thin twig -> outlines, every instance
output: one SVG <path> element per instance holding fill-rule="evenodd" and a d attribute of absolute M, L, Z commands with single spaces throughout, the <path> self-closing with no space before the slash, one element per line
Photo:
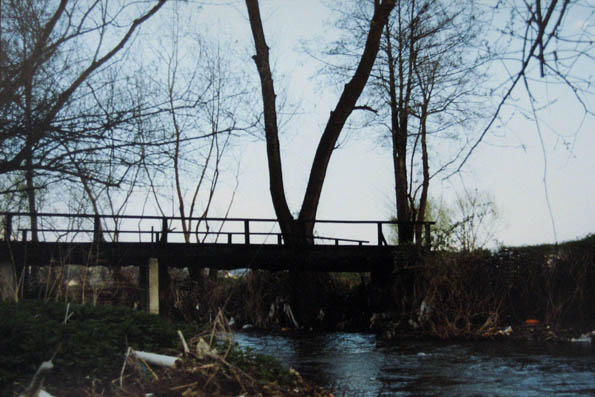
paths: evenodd
<path fill-rule="evenodd" d="M 130 355 L 132 351 L 132 348 L 129 346 L 126 353 L 124 362 L 122 368 L 120 372 L 120 376 L 119 381 L 120 387 L 123 391 L 123 378 L 127 362 Z"/>
<path fill-rule="evenodd" d="M 144 364 L 149 372 L 154 376 L 155 380 L 159 380 L 159 378 L 157 374 L 151 368 L 146 360 L 142 358 L 137 356 L 136 358 Z"/>
<path fill-rule="evenodd" d="M 184 356 L 185 355 L 189 354 L 190 351 L 186 341 L 182 332 L 180 331 L 182 330 L 177 330 L 177 332 L 182 344 L 184 352 Z"/>

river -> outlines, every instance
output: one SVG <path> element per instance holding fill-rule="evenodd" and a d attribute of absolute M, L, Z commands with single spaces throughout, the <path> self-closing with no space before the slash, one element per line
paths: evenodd
<path fill-rule="evenodd" d="M 530 396 L 558 395 L 562 396 L 595 395 L 595 347 L 587 343 L 560 344 L 550 345 L 500 341 L 445 343 L 433 341 L 408 341 L 385 343 L 377 339 L 375 335 L 358 333 L 334 333 L 314 335 L 284 336 L 238 333 L 235 339 L 240 345 L 255 352 L 274 356 L 286 365 L 296 369 L 304 376 L 322 385 L 335 388 L 336 396 L 414 396 L 434 395 L 457 396 Z"/>

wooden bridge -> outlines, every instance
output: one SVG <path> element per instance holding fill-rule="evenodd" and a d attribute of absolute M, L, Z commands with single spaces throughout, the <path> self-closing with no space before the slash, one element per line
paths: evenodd
<path fill-rule="evenodd" d="M 4 241 L 0 246 L 0 262 L 10 261 L 17 265 L 35 265 L 40 266 L 70 264 L 97 266 L 145 266 L 152 257 L 172 267 L 190 267 L 224 269 L 250 268 L 275 271 L 296 268 L 312 271 L 327 272 L 368 272 L 382 269 L 392 265 L 395 250 L 399 250 L 399 245 L 391 245 L 385 236 L 385 228 L 399 223 L 395 221 L 358 220 L 315 220 L 311 222 L 318 226 L 340 226 L 343 231 L 348 225 L 360 231 L 362 238 L 342 237 L 316 234 L 310 237 L 316 244 L 296 248 L 285 245 L 276 219 L 256 218 L 193 218 L 123 215 L 59 214 L 47 213 L 37 214 L 40 226 L 33 235 L 28 219 L 29 213 L 0 213 L 4 220 L 3 237 Z M 423 222 L 424 239 L 422 247 L 429 248 L 431 222 Z M 184 229 L 181 222 L 192 223 Z M 370 236 L 375 237 L 373 242 L 369 240 Z"/>
<path fill-rule="evenodd" d="M 32 231 L 29 213 L 0 213 L 4 220 L 3 235 L 0 244 L 0 267 L 17 269 L 18 274 L 27 266 L 87 265 L 92 266 L 139 266 L 139 287 L 144 290 L 143 305 L 150 312 L 159 313 L 160 288 L 168 288 L 158 282 L 161 273 L 168 267 L 226 269 L 248 268 L 275 271 L 293 269 L 320 272 L 370 272 L 380 278 L 394 270 L 396 253 L 405 248 L 392 244 L 385 236 L 385 229 L 397 221 L 344 220 L 310 220 L 320 230 L 312 236 L 304 236 L 315 244 L 296 247 L 285 244 L 276 219 L 216 218 L 192 218 L 122 215 L 61 214 L 37 213 L 37 226 Z M 340 237 L 320 234 L 334 226 L 334 233 L 346 233 L 348 229 L 358 229 L 362 237 Z M 416 242 L 416 248 L 429 249 L 431 221 L 418 225 L 425 229 L 424 242 Z"/>

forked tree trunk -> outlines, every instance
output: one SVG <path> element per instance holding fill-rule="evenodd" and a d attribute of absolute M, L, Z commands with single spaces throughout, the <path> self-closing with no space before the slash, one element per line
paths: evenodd
<path fill-rule="evenodd" d="M 264 118 L 270 190 L 274 208 L 286 244 L 296 249 L 298 259 L 303 247 L 313 244 L 314 223 L 329 162 L 340 134 L 347 119 L 353 110 L 367 82 L 379 49 L 381 35 L 389 15 L 395 4 L 395 0 L 376 0 L 374 12 L 364 50 L 357 68 L 352 78 L 346 85 L 335 108 L 331 113 L 318 145 L 310 172 L 309 178 L 300 213 L 297 219 L 292 216 L 285 196 L 276 111 L 276 96 L 269 61 L 269 49 L 266 43 L 259 8 L 258 0 L 246 0 L 246 4 L 255 45 L 256 53 L 253 57 L 260 77 L 264 112 Z M 312 276 L 305 274 L 302 268 L 303 263 L 298 260 L 298 264 L 291 270 L 292 290 L 292 303 L 301 323 L 308 323 L 308 319 L 303 321 L 305 314 L 314 311 L 310 304 L 320 304 L 319 296 L 324 293 L 325 282 L 320 275 Z"/>
<path fill-rule="evenodd" d="M 256 54 L 253 58 L 256 64 L 260 78 L 263 102 L 270 190 L 274 208 L 285 240 L 289 244 L 312 244 L 312 235 L 315 223 L 307 222 L 315 219 L 329 162 L 339 136 L 347 119 L 353 110 L 367 82 L 379 49 L 382 31 L 395 4 L 394 0 L 375 1 L 375 8 L 364 50 L 357 68 L 351 80 L 347 83 L 335 108 L 331 113 L 318 145 L 312 166 L 301 209 L 298 219 L 294 219 L 287 204 L 284 190 L 276 111 L 276 96 L 269 61 L 269 50 L 265 38 L 257 0 L 246 0 L 250 23 L 255 45 Z"/>

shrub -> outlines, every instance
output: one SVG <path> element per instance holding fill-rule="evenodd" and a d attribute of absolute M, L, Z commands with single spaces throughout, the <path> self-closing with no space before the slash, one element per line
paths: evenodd
<path fill-rule="evenodd" d="M 412 303 L 407 310 L 410 318 L 416 319 L 420 316 L 419 309 L 422 303 L 431 308 L 424 325 L 433 335 L 444 338 L 482 334 L 488 327 L 523 323 L 527 318 L 535 318 L 555 327 L 591 327 L 595 318 L 595 236 L 590 236 L 582 240 L 562 244 L 512 248 L 503 248 L 495 252 L 480 250 L 469 252 L 441 252 L 425 256 L 423 270 L 414 279 L 409 298 Z"/>

